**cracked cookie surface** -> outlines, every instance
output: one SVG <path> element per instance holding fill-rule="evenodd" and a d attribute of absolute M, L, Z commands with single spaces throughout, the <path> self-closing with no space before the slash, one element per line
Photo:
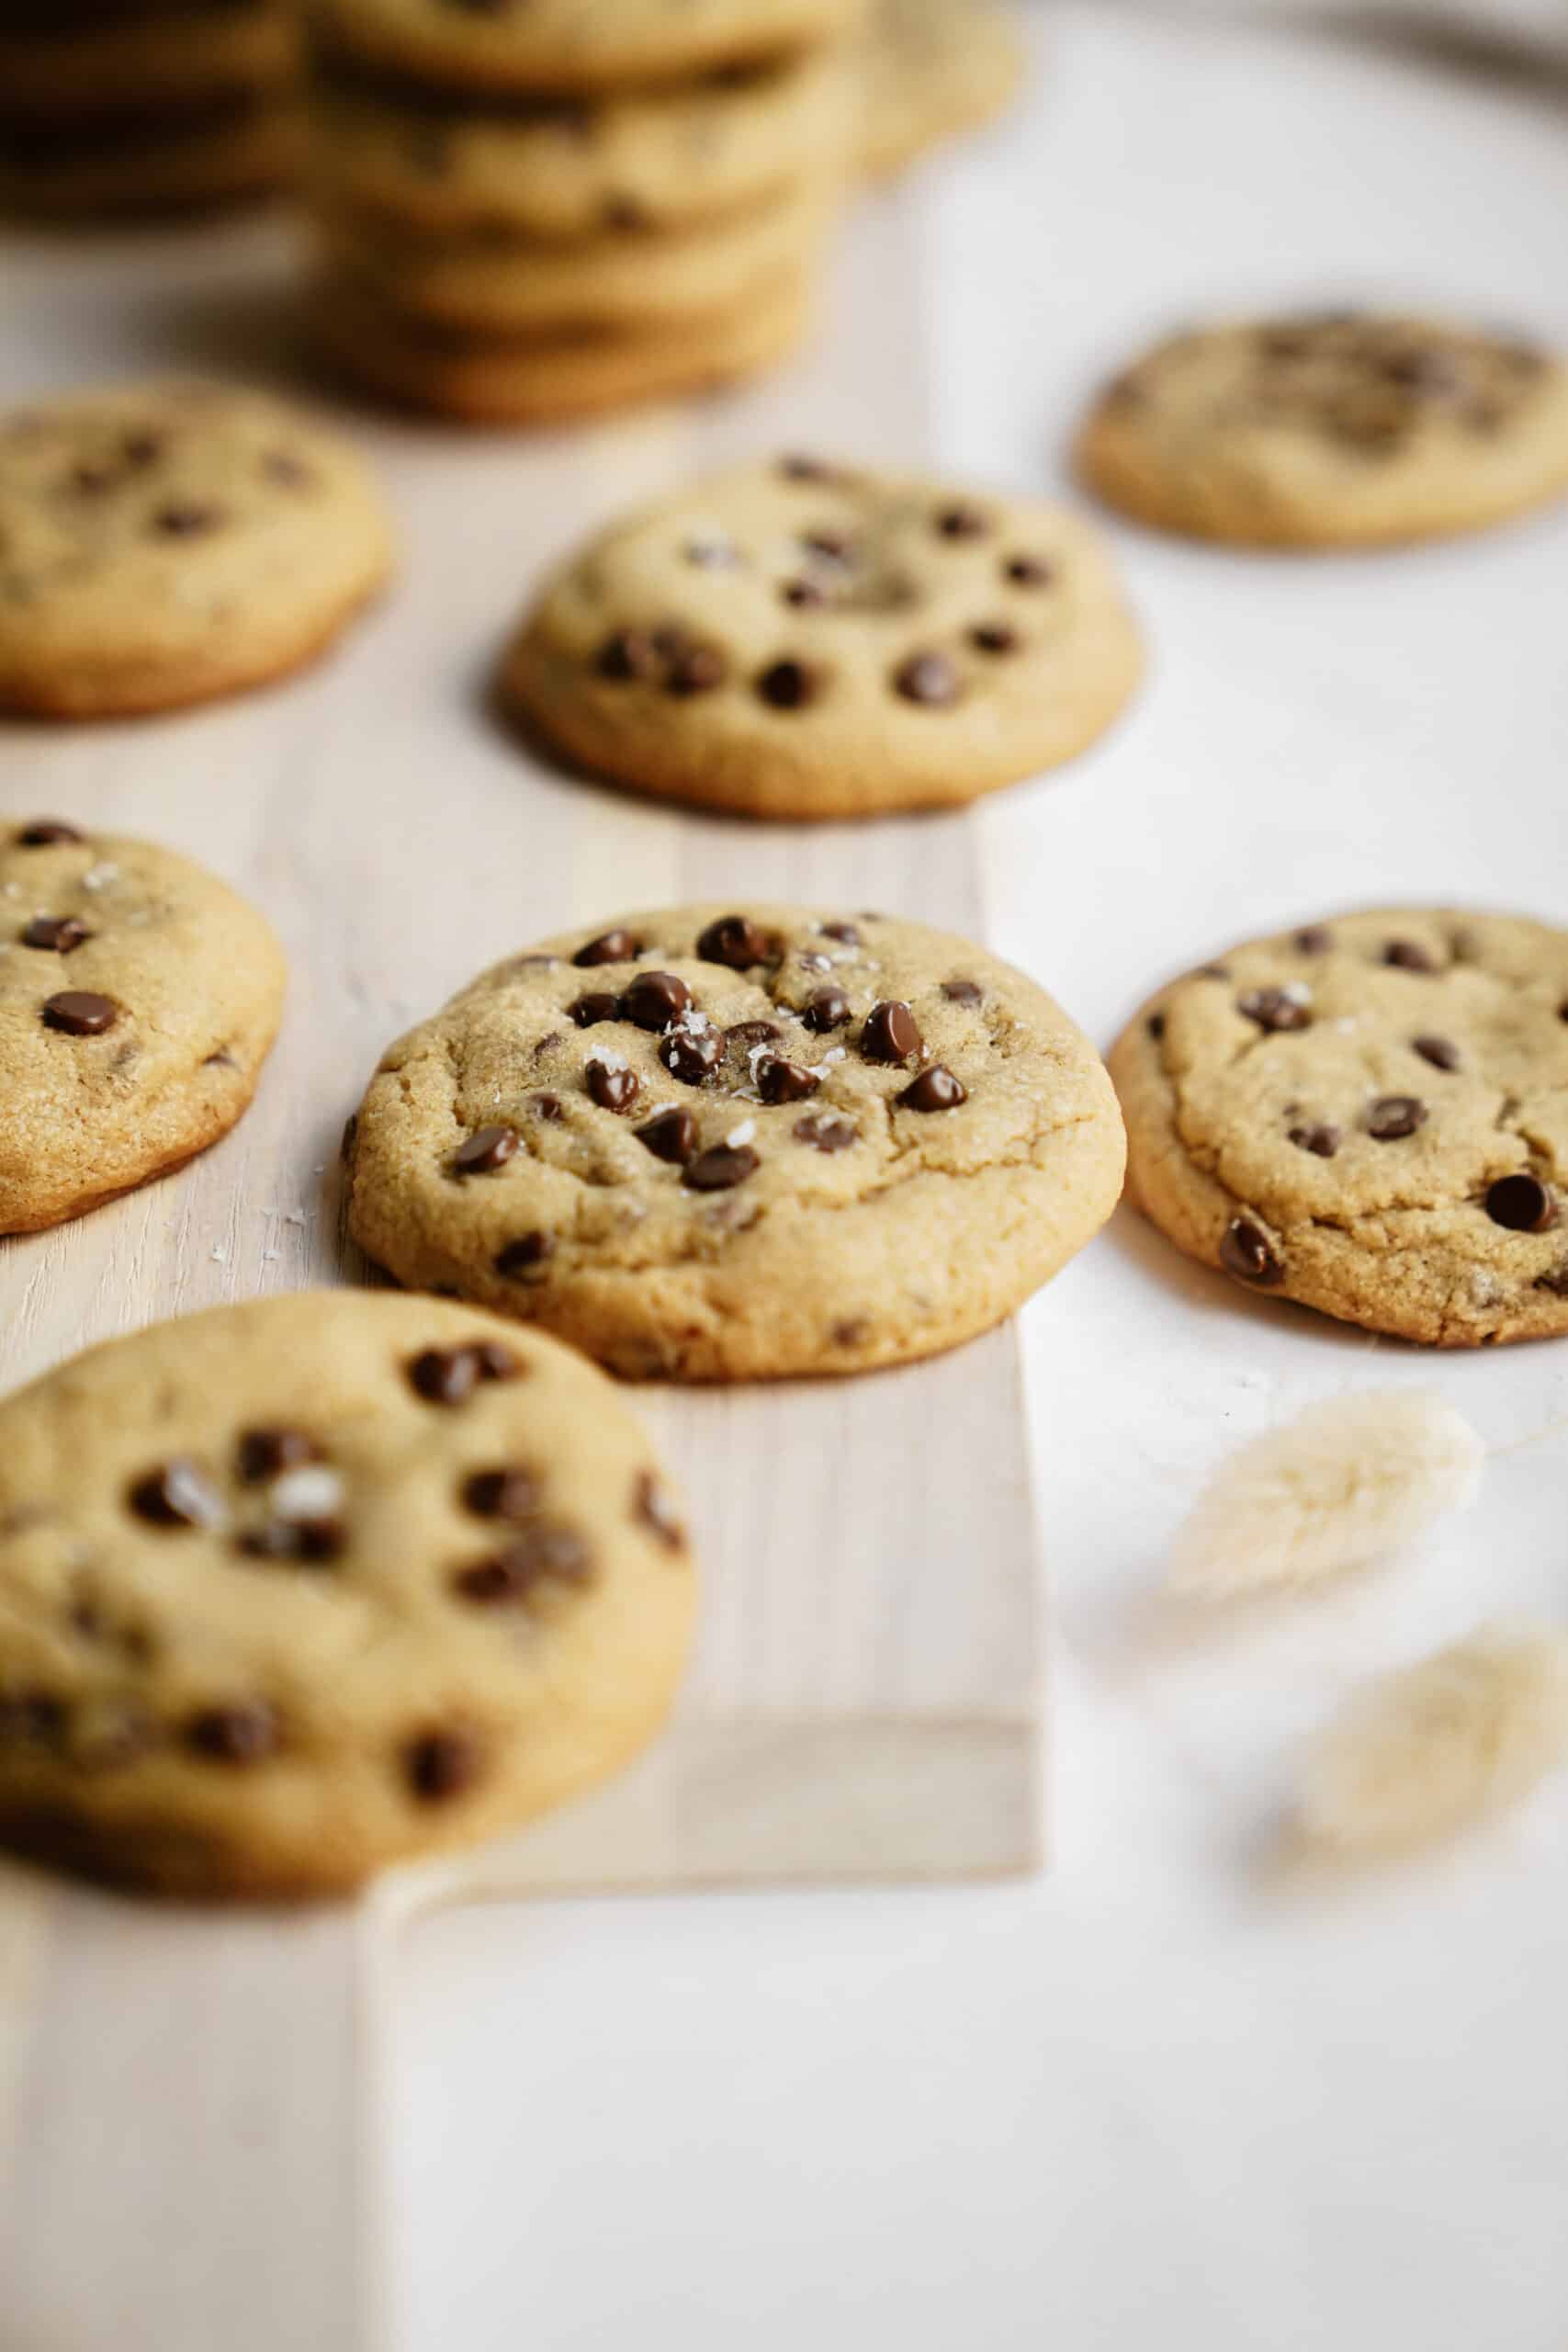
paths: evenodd
<path fill-rule="evenodd" d="M 503 662 L 502 686 L 510 704 L 577 762 L 642 792 L 768 817 L 808 820 L 964 802 L 1066 760 L 1103 732 L 1128 699 L 1142 666 L 1140 644 L 1109 555 L 1093 528 L 1062 507 L 795 454 L 701 482 L 612 526 L 562 566 L 525 620 Z"/>
<path fill-rule="evenodd" d="M 177 1894 L 306 1895 L 348 1888 L 387 1862 L 513 1828 L 616 1769 L 662 1721 L 684 1662 L 694 1582 L 681 1512 L 639 1425 L 602 1374 L 549 1340 L 450 1302 L 324 1291 L 251 1303 L 164 1324 L 91 1351 L 0 1403 L 0 1835 L 45 1859 Z"/>
<path fill-rule="evenodd" d="M 1079 437 L 1078 463 L 1089 484 L 1115 506 L 1166 529 L 1243 545 L 1329 547 L 1411 540 L 1483 526 L 1539 505 L 1568 490 L 1568 365 L 1531 342 L 1421 317 L 1330 311 L 1197 331 L 1170 337 L 1117 378 L 1101 393 Z"/>
<path fill-rule="evenodd" d="M 0 417 L 0 708 L 69 718 L 126 714 L 177 706 L 267 681 L 320 653 L 385 579 L 392 555 L 387 514 L 358 453 L 288 405 L 264 395 L 207 385 L 151 383 L 42 398 Z"/>
<path fill-rule="evenodd" d="M 389 1049 L 367 1092 L 349 1141 L 352 1232 L 368 1254 L 412 1287 L 452 1290 L 547 1327 L 626 1376 L 708 1381 L 853 1371 L 934 1353 L 998 1322 L 1062 1266 L 1108 1216 L 1120 1187 L 1124 1146 L 1111 1085 L 1090 1045 L 1051 999 L 1020 973 L 957 936 L 861 910 L 713 905 L 635 914 L 560 936 L 497 966 Z"/>
<path fill-rule="evenodd" d="M 0 1235 L 57 1225 L 183 1163 L 229 1131 L 249 1104 L 279 1022 L 286 979 L 282 951 L 263 916 L 194 862 L 161 847 L 40 818 L 0 827 Z"/>
<path fill-rule="evenodd" d="M 1568 933 L 1520 916 L 1397 907 L 1335 916 L 1240 946 L 1158 992 L 1122 1034 L 1109 1059 L 1128 1126 L 1130 1196 L 1182 1251 L 1251 1287 L 1395 1336 L 1440 1346 L 1479 1345 L 1568 1330 Z"/>

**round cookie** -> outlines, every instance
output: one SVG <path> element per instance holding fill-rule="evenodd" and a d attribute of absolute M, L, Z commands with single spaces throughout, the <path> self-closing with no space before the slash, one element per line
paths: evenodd
<path fill-rule="evenodd" d="M 359 456 L 293 409 L 262 394 L 208 386 L 154 384 L 77 392 L 36 401 L 0 419 L 0 708 L 72 718 L 172 707 L 255 684 L 293 669 L 322 650 L 386 578 L 391 558 L 388 516 Z"/>
<path fill-rule="evenodd" d="M 809 186 L 740 220 L 704 225 L 671 236 L 612 232 L 577 243 L 502 241 L 482 235 L 461 241 L 396 236 L 342 217 L 317 222 L 328 266 L 361 281 L 368 300 L 394 312 L 480 334 L 508 334 L 615 324 L 621 330 L 670 322 L 693 322 L 747 305 L 786 273 L 816 267 L 839 207 L 838 190 Z"/>
<path fill-rule="evenodd" d="M 179 1896 L 308 1896 L 350 1889 L 382 1865 L 514 1827 L 615 1770 L 659 1727 L 687 1651 L 694 1581 L 682 1521 L 643 1431 L 602 1374 L 570 1351 L 452 1303 L 343 1291 L 277 1296 L 160 1325 L 90 1351 L 0 1404 L 0 1837 L 48 1860 Z"/>
<path fill-rule="evenodd" d="M 1568 366 L 1532 344 L 1422 318 L 1334 311 L 1195 332 L 1168 339 L 1105 389 L 1083 428 L 1077 456 L 1084 479 L 1108 501 L 1141 520 L 1180 533 L 1242 545 L 1332 548 L 1416 540 L 1480 527 L 1539 505 L 1568 489 Z"/>
<path fill-rule="evenodd" d="M 503 689 L 513 707 L 580 763 L 643 792 L 763 816 L 814 820 L 962 802 L 1066 760 L 1104 730 L 1130 695 L 1142 665 L 1139 640 L 1099 535 L 1065 509 L 1014 496 L 969 494 L 927 481 L 796 457 L 714 478 L 615 525 L 558 571 L 525 622 L 503 662 Z"/>
<path fill-rule="evenodd" d="M 961 131 L 984 124 L 1005 108 L 1021 83 L 1029 57 L 1023 35 L 1010 10 L 984 0 L 880 0 L 856 53 L 863 84 L 862 166 L 870 175 L 883 176 L 910 163 L 930 147 Z"/>
<path fill-rule="evenodd" d="M 488 0 L 481 6 L 454 5 L 452 0 L 306 0 L 308 27 L 326 54 L 388 71 L 425 85 L 492 95 L 539 92 L 552 96 L 629 84 L 687 80 L 722 67 L 744 67 L 852 34 L 864 16 L 867 0 L 618 0 L 615 6 L 571 0 Z"/>
<path fill-rule="evenodd" d="M 572 100 L 541 99 L 503 110 L 322 77 L 310 95 L 310 175 L 319 200 L 419 232 L 453 235 L 497 228 L 536 238 L 580 239 L 607 229 L 682 230 L 748 210 L 821 173 L 825 160 L 851 158 L 859 85 L 837 51 L 817 52 L 684 85 Z"/>
<path fill-rule="evenodd" d="M 69 120 L 80 115 L 180 105 L 227 91 L 273 90 L 284 88 L 297 68 L 298 39 L 292 16 L 274 0 L 245 0 L 230 8 L 102 19 L 75 29 L 28 28 L 0 29 L 0 104 L 6 118 L 47 116 L 52 120 Z"/>
<path fill-rule="evenodd" d="M 856 1371 L 931 1355 L 998 1323 L 1059 1270 L 1109 1216 L 1120 1191 L 1124 1143 L 1111 1086 L 1094 1050 L 1055 1003 L 1024 976 L 964 940 L 901 919 L 770 905 L 714 905 L 634 915 L 554 939 L 489 971 L 386 1054 L 350 1132 L 350 1228 L 370 1256 L 412 1287 L 448 1288 L 550 1329 L 625 1375 L 707 1382 Z"/>
<path fill-rule="evenodd" d="M 384 398 L 469 423 L 527 425 L 577 420 L 608 410 L 707 391 L 780 362 L 797 346 L 811 323 L 811 286 L 806 272 L 786 273 L 733 311 L 705 321 L 695 334 L 689 323 L 625 328 L 607 325 L 550 334 L 496 336 L 400 317 L 341 274 L 326 277 L 317 286 L 312 314 L 318 344 L 346 378 Z"/>
<path fill-rule="evenodd" d="M 247 1107 L 277 1029 L 286 980 L 282 952 L 263 917 L 200 865 L 152 843 L 80 831 L 56 819 L 0 825 L 0 1234 L 39 1229 L 77 1216 L 185 1162 L 229 1131 Z"/>
<path fill-rule="evenodd" d="M 1392 1335 L 1438 1346 L 1478 1345 L 1568 1331 L 1568 932 L 1521 917 L 1399 907 L 1348 914 L 1243 945 L 1161 991 L 1123 1032 L 1109 1059 L 1129 1128 L 1129 1195 L 1181 1250 L 1250 1287 Z"/>

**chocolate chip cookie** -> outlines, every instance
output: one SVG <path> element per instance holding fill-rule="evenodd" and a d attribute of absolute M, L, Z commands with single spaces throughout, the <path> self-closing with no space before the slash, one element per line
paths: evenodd
<path fill-rule="evenodd" d="M 878 0 L 857 52 L 863 83 L 862 163 L 866 172 L 878 176 L 897 171 L 947 137 L 985 123 L 1007 106 L 1023 75 L 1029 52 L 1012 8 L 992 4 L 994 0 Z"/>
<path fill-rule="evenodd" d="M 1139 639 L 1108 556 L 1094 530 L 1062 508 L 1014 496 L 979 493 L 798 453 L 707 481 L 612 526 L 559 571 L 526 618 L 503 662 L 503 694 L 531 724 L 584 766 L 644 792 L 768 817 L 814 820 L 962 802 L 1066 760 L 1105 729 L 1130 695 L 1142 664 Z"/>
<path fill-rule="evenodd" d="M 639 1427 L 604 1377 L 572 1351 L 452 1303 L 336 1291 L 278 1296 L 161 1325 L 91 1351 L 0 1404 L 0 1836 L 49 1860 L 177 1895 L 304 1896 L 351 1888 L 381 1865 L 513 1827 L 614 1771 L 657 1729 L 669 1706 L 687 1649 L 694 1583 L 682 1512 Z"/>
<path fill-rule="evenodd" d="M 36 1230 L 73 1217 L 183 1163 L 227 1133 L 247 1107 L 278 1025 L 285 984 L 283 954 L 264 918 L 204 868 L 164 848 L 40 817 L 0 826 L 0 1234 Z"/>
<path fill-rule="evenodd" d="M 1329 311 L 1175 335 L 1113 380 L 1100 395 L 1082 432 L 1077 458 L 1088 482 L 1111 503 L 1145 522 L 1190 535 L 1256 546 L 1335 547 L 1413 540 L 1479 527 L 1540 505 L 1568 489 L 1568 367 L 1532 342 L 1417 317 Z"/>
<path fill-rule="evenodd" d="M 78 23 L 64 10 L 43 19 L 13 21 L 9 11 L 0 31 L 0 112 L 6 119 L 43 119 L 59 123 L 85 116 L 173 107 L 233 91 L 282 91 L 297 71 L 297 32 L 291 10 L 277 0 L 233 0 L 233 5 L 205 8 L 174 7 L 105 16 L 90 12 Z"/>
<path fill-rule="evenodd" d="M 320 653 L 387 577 L 391 540 L 384 507 L 358 455 L 291 408 L 261 394 L 209 386 L 152 385 L 85 391 L 32 402 L 0 418 L 0 709 L 79 718 L 152 710 L 197 701 L 272 679 Z"/>
<path fill-rule="evenodd" d="M 1021 974 L 961 938 L 863 910 L 716 905 L 632 915 L 564 935 L 494 967 L 389 1049 L 368 1089 L 349 1141 L 350 1226 L 364 1250 L 412 1288 L 450 1289 L 546 1327 L 626 1376 L 708 1381 L 847 1372 L 921 1357 L 970 1337 L 1010 1313 L 1090 1238 L 1113 1206 L 1122 1175 L 1123 1140 L 1109 1080 L 1089 1043 L 1051 999 Z"/>
<path fill-rule="evenodd" d="M 1568 933 L 1523 917 L 1400 907 L 1343 915 L 1239 946 L 1159 992 L 1121 1035 L 1109 1059 L 1128 1125 L 1130 1196 L 1182 1251 L 1260 1294 L 1296 1300 L 1378 1331 L 1440 1347 L 1479 1345 L 1568 1330 Z"/>

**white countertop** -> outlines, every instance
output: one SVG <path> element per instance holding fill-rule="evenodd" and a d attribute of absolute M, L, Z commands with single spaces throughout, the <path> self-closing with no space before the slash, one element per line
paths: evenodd
<path fill-rule="evenodd" d="M 1568 1611 L 1562 1439 L 1493 1464 L 1481 1506 L 1388 1573 L 1274 1617 L 1173 1640 L 1146 1610 L 1163 1544 L 1208 1464 L 1264 1419 L 1357 1383 L 1435 1385 L 1500 1443 L 1568 1412 L 1568 1347 L 1427 1359 L 1201 1276 L 1125 1214 L 1026 1317 L 1042 1493 L 1058 1601 L 1053 1873 L 1034 1883 L 913 1893 L 581 1902 L 458 1914 L 417 1930 L 399 1980 L 397 2257 L 409 2352 L 1007 2352 L 1049 2343 L 1066 2352 L 1319 2352 L 1322 2346 L 1560 2352 L 1568 2321 L 1568 2112 L 1562 2051 L 1568 1937 L 1568 1784 L 1444 1857 L 1339 1886 L 1292 1883 L 1269 1865 L 1297 1744 L 1355 1679 L 1500 1611 Z M 1037 972 L 1100 1037 L 1159 977 L 1273 923 L 1383 897 L 1493 901 L 1567 921 L 1568 514 L 1424 554 L 1267 562 L 1119 534 L 1156 657 L 1147 691 L 1126 726 L 1060 780 L 998 797 L 984 812 L 996 944 Z M 1568 86 L 1472 85 L 1445 67 L 1212 24 L 1180 28 L 1085 6 L 1053 22 L 1032 106 L 927 178 L 942 459 L 984 478 L 1037 483 L 1094 377 L 1163 322 L 1303 297 L 1407 295 L 1568 339 Z"/>

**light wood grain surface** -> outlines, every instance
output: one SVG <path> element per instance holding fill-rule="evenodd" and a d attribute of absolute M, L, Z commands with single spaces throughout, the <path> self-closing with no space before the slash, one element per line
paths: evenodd
<path fill-rule="evenodd" d="M 464 1865 L 405 1874 L 355 1913 L 217 1918 L 129 1905 L 7 1870 L 0 1878 L 0 2343 L 3 2352 L 348 2351 L 387 2340 L 376 2306 L 376 1966 L 400 1918 L 420 1905 L 580 1887 L 978 1873 L 1028 1868 L 1038 1853 L 1039 1671 L 1035 1550 L 1015 1342 L 1005 1331 L 933 1364 L 847 1383 L 639 1398 L 693 1498 L 705 1587 L 699 1651 L 671 1733 L 620 1785 Z M 383 1044 L 488 961 L 565 923 L 666 899 L 773 896 L 901 911 L 976 933 L 983 929 L 972 834 L 962 817 L 806 831 L 694 818 L 555 775 L 525 755 L 493 721 L 487 689 L 494 650 L 540 565 L 616 506 L 730 455 L 785 444 L 919 459 L 928 422 L 917 206 L 896 195 L 859 215 L 816 356 L 746 397 L 551 439 L 468 438 L 344 409 L 385 469 L 407 546 L 398 590 L 332 662 L 279 689 L 169 720 L 73 730 L 14 725 L 0 730 L 0 809 L 155 837 L 191 852 L 254 896 L 283 933 L 293 972 L 286 1027 L 252 1112 L 233 1136 L 187 1171 L 56 1233 L 0 1245 L 0 1383 L 8 1387 L 80 1346 L 170 1313 L 366 1272 L 340 1237 L 335 1154 L 340 1128 Z M 82 247 L 19 237 L 0 248 L 6 397 L 63 381 L 172 368 L 254 375 L 333 404 L 299 367 L 289 332 L 288 232 L 272 223 Z"/>

